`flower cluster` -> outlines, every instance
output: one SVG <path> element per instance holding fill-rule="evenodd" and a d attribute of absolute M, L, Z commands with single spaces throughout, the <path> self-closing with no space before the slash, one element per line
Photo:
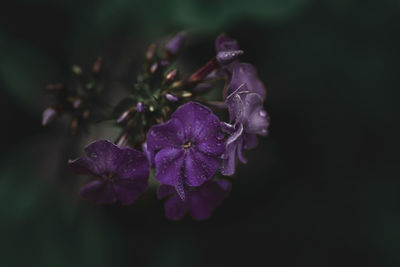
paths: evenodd
<path fill-rule="evenodd" d="M 263 105 L 266 95 L 266 89 L 258 77 L 256 69 L 252 65 L 239 61 L 243 51 L 239 49 L 238 42 L 222 34 L 215 40 L 216 55 L 202 67 L 189 76 L 181 75 L 175 60 L 181 50 L 185 37 L 185 33 L 179 33 L 165 44 L 151 44 L 146 53 L 144 67 L 131 89 L 131 93 L 116 106 L 113 119 L 122 132 L 115 143 L 105 140 L 94 141 L 84 149 L 87 156 L 69 162 L 71 170 L 78 174 L 89 175 L 97 179 L 82 187 L 80 194 L 83 198 L 102 204 L 109 204 L 118 201 L 124 205 L 130 205 L 147 189 L 149 176 L 153 176 L 160 184 L 157 195 L 159 199 L 165 199 L 165 214 L 170 219 L 179 220 L 188 212 L 194 219 L 202 220 L 210 217 L 215 208 L 228 196 L 231 186 L 229 179 L 235 172 L 235 167 L 238 161 L 245 163 L 244 151 L 256 147 L 258 143 L 257 135 L 265 136 L 268 132 L 269 119 Z M 47 108 L 43 114 L 43 124 L 48 124 L 57 114 L 54 108 Z M 223 101 L 208 100 L 206 92 L 219 89 L 223 95 Z M 225 80 L 224 91 L 216 85 L 217 80 Z M 229 118 L 228 122 L 221 118 L 225 118 L 224 111 Z"/>

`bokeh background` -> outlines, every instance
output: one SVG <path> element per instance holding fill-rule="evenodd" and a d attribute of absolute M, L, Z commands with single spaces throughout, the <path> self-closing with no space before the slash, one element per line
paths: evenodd
<path fill-rule="evenodd" d="M 398 143 L 400 126 L 393 121 L 397 118 L 399 93 L 400 2 L 396 0 L 307 0 L 211 1 L 207 0 L 137 1 L 133 0 L 97 1 L 14 0 L 0 7 L 0 120 L 1 124 L 0 155 L 0 266 L 223 266 L 400 266 L 400 192 Z M 157 201 L 153 190 L 144 195 L 131 207 L 93 205 L 78 199 L 77 188 L 85 181 L 67 171 L 66 160 L 82 155 L 82 147 L 93 137 L 70 138 L 64 120 L 41 128 L 41 111 L 53 101 L 43 88 L 48 82 L 69 81 L 71 64 L 89 65 L 101 54 L 107 68 L 118 78 L 121 66 L 139 67 L 145 48 L 151 41 L 168 37 L 181 30 L 188 30 L 189 36 L 186 45 L 186 64 L 194 69 L 207 61 L 214 53 L 213 41 L 223 31 L 238 40 L 245 53 L 243 59 L 254 64 L 268 88 L 266 107 L 272 119 L 269 137 L 262 139 L 259 147 L 248 153 L 249 163 L 239 167 L 231 195 L 208 221 L 197 222 L 188 217 L 178 223 L 165 220 L 162 201 Z"/>

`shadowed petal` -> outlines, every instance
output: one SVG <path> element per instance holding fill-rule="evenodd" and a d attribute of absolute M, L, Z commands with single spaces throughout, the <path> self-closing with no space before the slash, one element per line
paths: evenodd
<path fill-rule="evenodd" d="M 113 184 L 115 192 L 118 197 L 118 198 L 123 205 L 129 205 L 133 203 L 140 195 L 146 191 L 148 184 L 147 179 L 116 179 Z"/>
<path fill-rule="evenodd" d="M 175 186 L 177 185 L 180 175 L 184 157 L 184 153 L 183 150 L 174 148 L 164 148 L 156 154 L 155 158 L 156 172 L 155 176 L 158 181 L 164 184 Z"/>
<path fill-rule="evenodd" d="M 119 164 L 116 163 L 121 152 L 121 149 L 112 143 L 106 140 L 100 140 L 94 142 L 90 144 L 85 148 L 85 152 L 88 156 L 96 165 L 98 169 L 99 175 L 106 171 L 109 172 L 114 172 L 117 168 Z"/>
<path fill-rule="evenodd" d="M 251 149 L 256 148 L 254 147 L 258 146 L 258 139 L 256 134 L 249 134 L 245 133 L 243 136 L 244 142 L 244 148 L 248 150 Z"/>
<path fill-rule="evenodd" d="M 165 208 L 166 217 L 173 220 L 177 220 L 182 219 L 186 212 L 186 203 L 180 199 L 179 195 L 174 195 L 176 196 L 173 196 L 165 202 L 164 206 Z"/>
<path fill-rule="evenodd" d="M 85 199 L 96 202 L 96 203 L 101 204 L 109 204 L 114 203 L 117 199 L 116 195 L 111 182 L 102 180 L 96 180 L 82 187 L 80 191 L 80 195 Z"/>
<path fill-rule="evenodd" d="M 142 152 L 129 148 L 121 149 L 120 157 L 117 159 L 118 167 L 116 172 L 120 178 L 125 179 L 143 179 L 147 180 L 149 173 L 149 163 L 146 155 Z"/>
<path fill-rule="evenodd" d="M 214 181 L 208 181 L 202 186 L 197 189 L 191 196 L 189 203 L 189 209 L 191 214 L 193 218 L 199 220 L 203 220 L 209 218 L 216 207 L 221 204 L 224 198 L 229 194 L 230 186 L 225 183 L 228 181 L 222 182 L 222 186 L 218 183 Z"/>
<path fill-rule="evenodd" d="M 194 152 L 193 150 L 189 150 L 185 155 L 184 168 L 185 177 L 188 185 L 193 186 L 199 186 L 212 176 L 218 168 L 218 164 L 219 160 L 216 158 L 210 157 L 205 155 L 200 152 Z"/>
<path fill-rule="evenodd" d="M 167 122 L 163 124 L 157 125 L 151 127 L 147 134 L 147 148 L 150 153 L 154 153 L 155 151 L 160 150 L 166 147 L 178 147 L 184 144 L 185 135 L 183 130 L 182 123 L 176 119 L 172 119 Z"/>
<path fill-rule="evenodd" d="M 157 198 L 160 199 L 164 198 L 168 196 L 176 193 L 176 191 L 174 187 L 173 186 L 169 186 L 167 185 L 161 184 L 158 189 L 157 194 Z"/>
<path fill-rule="evenodd" d="M 68 163 L 70 168 L 74 173 L 79 174 L 83 174 L 92 175 L 96 176 L 98 174 L 98 170 L 96 165 L 95 164 L 91 159 L 85 158 L 77 158 L 79 159 L 71 160 Z"/>

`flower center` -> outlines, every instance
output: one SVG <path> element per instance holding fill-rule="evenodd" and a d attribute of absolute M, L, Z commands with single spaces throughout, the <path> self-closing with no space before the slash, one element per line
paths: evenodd
<path fill-rule="evenodd" d="M 191 141 L 187 141 L 183 146 L 184 149 L 187 149 L 191 147 L 192 146 L 192 142 Z"/>
<path fill-rule="evenodd" d="M 108 173 L 105 173 L 104 177 L 107 179 L 113 179 L 114 175 L 114 173 L 110 172 L 106 172 Z"/>

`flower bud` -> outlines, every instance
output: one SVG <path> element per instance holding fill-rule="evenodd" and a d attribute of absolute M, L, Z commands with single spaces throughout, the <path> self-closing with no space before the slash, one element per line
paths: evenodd
<path fill-rule="evenodd" d="M 178 96 L 177 98 L 174 94 L 170 93 L 167 93 L 165 96 L 167 100 L 171 101 L 172 102 L 177 102 L 178 100 Z"/>
<path fill-rule="evenodd" d="M 82 75 L 83 73 L 83 72 L 80 66 L 76 65 L 73 65 L 72 68 L 72 72 L 77 75 Z"/>
<path fill-rule="evenodd" d="M 93 66 L 93 72 L 94 74 L 98 74 L 100 72 L 102 65 L 102 57 L 99 56 Z"/>
<path fill-rule="evenodd" d="M 117 123 L 120 123 L 126 120 L 129 116 L 132 110 L 131 109 L 127 109 L 129 110 L 124 111 L 117 120 Z"/>
<path fill-rule="evenodd" d="M 145 108 L 144 104 L 142 102 L 138 102 L 136 107 L 138 112 L 143 112 Z"/>
<path fill-rule="evenodd" d="M 166 48 L 167 53 L 172 56 L 176 56 L 178 53 L 181 47 L 184 40 L 185 34 L 184 32 L 181 32 L 176 35 L 167 43 Z"/>
<path fill-rule="evenodd" d="M 155 54 L 156 50 L 156 46 L 155 44 L 151 44 L 148 48 L 146 54 L 146 58 L 148 61 L 152 60 Z"/>
<path fill-rule="evenodd" d="M 177 69 L 174 69 L 172 70 L 168 73 L 165 75 L 165 79 L 166 81 L 170 81 L 174 80 L 177 75 Z"/>
<path fill-rule="evenodd" d="M 57 114 L 57 112 L 54 108 L 50 107 L 43 111 L 42 118 L 42 125 L 45 126 L 52 122 L 56 118 Z"/>
<path fill-rule="evenodd" d="M 150 68 L 150 71 L 152 74 L 156 72 L 158 68 L 158 63 L 156 62 L 152 64 Z"/>

